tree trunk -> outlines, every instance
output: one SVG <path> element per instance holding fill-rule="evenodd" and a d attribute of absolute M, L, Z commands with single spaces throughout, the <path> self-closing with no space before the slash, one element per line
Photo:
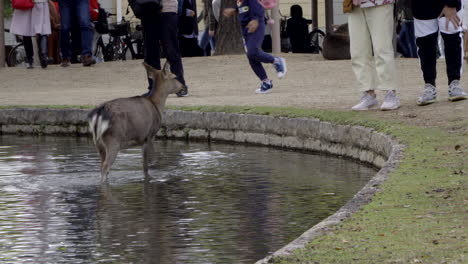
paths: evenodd
<path fill-rule="evenodd" d="M 242 38 L 240 25 L 239 20 L 237 14 L 231 17 L 226 17 L 222 14 L 224 9 L 230 7 L 237 7 L 237 0 L 222 0 L 218 27 L 216 37 L 216 50 L 215 55 L 242 54 L 245 52 Z"/>

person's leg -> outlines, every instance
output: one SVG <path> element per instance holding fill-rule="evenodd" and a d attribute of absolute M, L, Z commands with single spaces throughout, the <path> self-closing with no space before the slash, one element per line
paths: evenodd
<path fill-rule="evenodd" d="M 400 102 L 398 97 L 396 94 L 397 86 L 396 82 L 397 78 L 396 73 L 396 68 L 393 43 L 394 21 L 393 14 L 394 10 L 394 6 L 390 4 L 376 7 L 368 8 L 365 9 L 365 14 L 371 36 L 374 54 L 375 67 L 377 74 L 377 89 L 387 91 L 380 109 L 383 110 L 394 110 L 400 107 Z"/>
<path fill-rule="evenodd" d="M 68 66 L 71 57 L 70 48 L 70 38 L 71 22 L 72 24 L 71 17 L 71 8 L 69 0 L 59 0 L 60 18 L 60 47 L 61 55 L 63 63 L 62 66 Z"/>
<path fill-rule="evenodd" d="M 27 68 L 30 69 L 34 68 L 33 67 L 34 58 L 33 60 L 34 54 L 32 41 L 32 37 L 30 36 L 23 36 L 23 44 L 25 49 L 27 60 L 27 64 L 28 64 Z"/>
<path fill-rule="evenodd" d="M 411 57 L 411 54 L 409 41 L 411 41 L 408 38 L 408 27 L 407 22 L 403 22 L 401 28 L 400 32 L 398 36 L 398 42 L 401 48 L 401 55 L 406 58 Z"/>
<path fill-rule="evenodd" d="M 409 43 L 410 53 L 411 58 L 416 58 L 418 57 L 417 53 L 417 49 L 416 45 L 414 27 L 414 21 L 408 21 L 406 22 L 407 32 L 407 38 Z"/>
<path fill-rule="evenodd" d="M 207 56 L 209 56 L 209 54 L 206 54 L 206 50 L 209 43 L 210 45 L 210 37 L 208 31 L 209 33 L 209 28 L 207 27 L 204 28 L 206 29 L 202 31 L 198 38 L 198 46 L 204 51 L 204 55 Z"/>
<path fill-rule="evenodd" d="M 159 27 L 160 19 L 159 13 L 153 8 L 150 7 L 145 9 L 141 19 L 144 47 L 144 62 L 156 69 L 161 70 L 160 57 L 160 45 L 159 41 L 160 37 Z M 153 86 L 153 80 L 148 77 L 148 92 L 150 92 Z"/>
<path fill-rule="evenodd" d="M 42 68 L 46 68 L 48 64 L 48 37 L 45 35 L 38 35 L 39 53 L 40 63 Z"/>
<path fill-rule="evenodd" d="M 445 17 L 439 18 L 439 26 L 443 40 L 444 40 L 445 56 L 447 68 L 447 74 L 449 86 L 449 101 L 455 101 L 468 99 L 468 94 L 465 93 L 460 85 L 460 79 L 462 74 L 463 66 L 463 41 L 462 30 L 461 26 L 455 27 L 450 23 L 448 29 L 446 26 L 446 21 Z M 463 9 L 457 13 L 460 18 L 463 17 Z"/>
<path fill-rule="evenodd" d="M 414 23 L 416 42 L 418 49 L 418 54 L 423 75 L 423 79 L 425 83 L 422 94 L 417 100 L 417 104 L 422 106 L 435 102 L 437 94 L 436 91 L 436 83 L 437 71 L 436 67 L 438 47 L 438 22 L 436 18 L 435 19 L 423 20 L 415 19 Z"/>
<path fill-rule="evenodd" d="M 161 38 L 162 46 L 166 54 L 167 61 L 170 63 L 170 67 L 171 71 L 176 75 L 178 80 L 186 87 L 187 87 L 185 82 L 183 66 L 179 47 L 177 26 L 178 20 L 177 13 L 161 13 Z"/>
<path fill-rule="evenodd" d="M 253 33 L 247 33 L 247 29 L 243 27 L 243 32 L 245 43 L 247 50 L 247 56 L 250 65 L 253 71 L 258 78 L 263 81 L 268 79 L 267 75 L 262 63 L 273 63 L 275 58 L 271 55 L 262 51 L 261 46 L 263 39 L 264 32 L 262 32 L 262 28 L 259 24 L 257 31 Z"/>
<path fill-rule="evenodd" d="M 374 92 L 375 86 L 375 69 L 372 62 L 372 44 L 370 35 L 363 8 L 354 8 L 352 12 L 348 16 L 348 21 L 350 40 L 350 49 L 352 68 L 360 87 L 359 88 L 363 95 L 359 103 L 352 107 L 352 110 L 360 111 L 369 109 L 377 105 L 376 96 Z"/>
<path fill-rule="evenodd" d="M 95 60 L 92 57 L 92 49 L 93 31 L 93 27 L 90 15 L 89 6 L 89 0 L 74 0 L 76 3 L 76 13 L 78 16 L 78 20 L 80 28 L 81 34 L 81 39 L 82 53 L 81 51 L 82 58 L 82 62 L 84 66 L 90 66 L 91 64 L 95 64 Z"/>

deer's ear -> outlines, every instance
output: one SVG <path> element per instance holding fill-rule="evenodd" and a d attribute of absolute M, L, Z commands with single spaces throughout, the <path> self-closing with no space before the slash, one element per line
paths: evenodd
<path fill-rule="evenodd" d="M 159 71 L 154 68 L 150 65 L 144 62 L 143 61 L 143 65 L 145 68 L 146 69 L 148 78 L 150 78 L 154 80 L 155 78 L 156 80 L 156 75 L 157 75 Z"/>
<path fill-rule="evenodd" d="M 170 69 L 170 65 L 168 61 L 166 59 L 166 61 L 163 67 L 162 73 L 164 78 L 167 79 L 171 78 L 172 75 L 173 77 L 173 75 Z"/>

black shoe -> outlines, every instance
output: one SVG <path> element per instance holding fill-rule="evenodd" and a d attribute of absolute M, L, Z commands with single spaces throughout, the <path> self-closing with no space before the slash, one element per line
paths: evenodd
<path fill-rule="evenodd" d="M 185 87 L 180 91 L 177 93 L 175 94 L 179 97 L 185 97 L 189 96 L 188 91 L 188 90 L 187 86 L 183 86 Z"/>
<path fill-rule="evenodd" d="M 47 67 L 49 62 L 48 63 L 48 59 L 47 56 L 42 55 L 41 57 L 40 55 L 40 64 L 43 69 Z"/>

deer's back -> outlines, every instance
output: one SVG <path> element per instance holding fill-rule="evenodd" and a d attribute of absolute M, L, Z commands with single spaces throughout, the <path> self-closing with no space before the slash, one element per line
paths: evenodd
<path fill-rule="evenodd" d="M 148 137 L 153 137 L 159 129 L 161 125 L 161 114 L 157 108 L 146 98 L 138 96 L 136 97 L 116 99 L 105 103 L 98 107 L 90 113 L 90 119 L 92 118 L 93 112 L 102 117 L 102 121 L 108 121 L 106 130 L 102 132 L 102 140 L 107 141 L 116 141 L 121 144 L 121 148 L 137 145 L 142 145 Z"/>

